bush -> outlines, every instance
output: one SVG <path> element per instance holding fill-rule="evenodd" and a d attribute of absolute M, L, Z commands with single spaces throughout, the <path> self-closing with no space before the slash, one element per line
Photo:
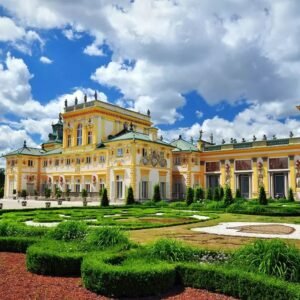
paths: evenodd
<path fill-rule="evenodd" d="M 51 190 L 49 188 L 45 188 L 45 196 L 47 199 L 50 198 L 51 194 Z"/>
<path fill-rule="evenodd" d="M 224 196 L 224 189 L 221 185 L 220 190 L 220 199 L 223 200 Z"/>
<path fill-rule="evenodd" d="M 193 203 L 194 194 L 194 190 L 190 187 L 187 188 L 186 200 L 186 204 L 189 205 Z"/>
<path fill-rule="evenodd" d="M 27 195 L 27 191 L 23 189 L 21 192 L 21 196 L 22 198 L 26 199 Z"/>
<path fill-rule="evenodd" d="M 157 183 L 154 187 L 154 191 L 152 200 L 155 202 L 157 202 L 161 201 L 160 188 L 158 184 Z"/>
<path fill-rule="evenodd" d="M 233 203 L 233 200 L 231 188 L 228 186 L 227 185 L 225 189 L 224 202 L 225 206 L 227 207 Z"/>
<path fill-rule="evenodd" d="M 186 209 L 187 207 L 186 202 L 184 201 L 175 201 L 177 202 L 173 202 L 168 205 L 172 208 L 182 208 Z"/>
<path fill-rule="evenodd" d="M 67 222 L 62 222 L 56 226 L 56 227 L 50 234 L 51 237 L 57 240 L 69 241 L 78 240 L 82 240 L 86 236 L 88 227 L 84 222 L 72 221 L 65 221 Z"/>
<path fill-rule="evenodd" d="M 90 232 L 87 236 L 86 240 L 89 246 L 90 245 L 94 248 L 99 249 L 103 249 L 116 246 L 119 245 L 125 246 L 125 248 L 130 246 L 130 242 L 126 234 L 118 228 L 116 227 L 107 227 L 109 226 L 105 227 L 98 228 Z"/>
<path fill-rule="evenodd" d="M 260 186 L 259 191 L 259 196 L 258 200 L 260 205 L 267 205 L 268 203 L 267 196 L 266 198 L 266 193 L 264 187 L 265 186 Z"/>
<path fill-rule="evenodd" d="M 79 247 L 78 244 L 61 242 L 53 241 L 44 241 L 43 243 L 35 244 L 31 246 L 27 249 L 26 258 L 26 262 L 27 270 L 34 273 L 39 274 L 57 276 L 80 276 L 80 268 L 84 253 L 79 251 Z"/>
<path fill-rule="evenodd" d="M 204 198 L 204 192 L 202 188 L 201 187 L 197 187 L 199 188 L 196 188 L 195 193 L 195 201 L 203 200 Z"/>
<path fill-rule="evenodd" d="M 107 189 L 105 188 L 104 188 L 102 193 L 101 200 L 101 205 L 102 207 L 106 207 L 109 206 L 109 201 L 107 193 Z"/>
<path fill-rule="evenodd" d="M 127 192 L 126 203 L 126 205 L 131 205 L 135 203 L 135 201 L 132 187 L 130 185 Z"/>
<path fill-rule="evenodd" d="M 273 276 L 290 281 L 300 281 L 300 251 L 293 246 L 291 246 L 280 240 L 275 239 L 273 240 L 258 240 L 251 244 L 246 246 L 239 250 L 234 255 L 234 263 L 249 271 L 256 273 L 260 273 Z"/>
<path fill-rule="evenodd" d="M 177 268 L 177 273 L 183 285 L 185 286 L 202 289 L 206 289 L 210 291 L 221 293 L 241 299 L 288 300 L 286 299 L 293 300 L 300 299 L 300 286 L 297 284 L 288 283 L 265 275 L 260 275 L 244 272 L 243 270 L 226 266 L 217 266 L 205 264 L 180 264 Z"/>
<path fill-rule="evenodd" d="M 111 297 L 139 297 L 155 295 L 165 292 L 174 286 L 175 282 L 176 272 L 175 270 L 176 266 L 164 262 L 153 260 L 150 262 L 144 259 L 135 257 L 131 259 L 118 254 L 104 256 L 100 254 L 101 255 L 86 256 L 83 261 L 81 269 L 82 271 L 82 280 L 86 288 L 94 292 Z"/>
<path fill-rule="evenodd" d="M 28 247 L 40 241 L 41 240 L 36 238 L 30 237 L 0 237 L 0 251 L 3 252 L 16 252 L 25 253 Z"/>
<path fill-rule="evenodd" d="M 4 189 L 2 186 L 0 189 L 0 198 L 1 200 L 4 196 Z"/>
<path fill-rule="evenodd" d="M 61 198 L 62 194 L 61 190 L 58 188 L 56 188 L 55 193 L 55 195 L 57 199 Z"/>
<path fill-rule="evenodd" d="M 241 199 L 242 197 L 240 189 L 236 189 L 236 192 L 235 199 Z"/>
<path fill-rule="evenodd" d="M 213 198 L 212 189 L 210 188 L 208 188 L 206 192 L 206 200 L 213 200 Z"/>
<path fill-rule="evenodd" d="M 291 188 L 289 188 L 288 199 L 288 201 L 293 202 L 295 201 L 294 196 L 293 189 Z"/>
<path fill-rule="evenodd" d="M 220 197 L 219 187 L 215 187 L 214 190 L 213 200 L 216 201 L 220 201 L 221 198 Z"/>
<path fill-rule="evenodd" d="M 33 227 L 24 225 L 20 223 L 7 221 L 1 221 L 0 224 L 0 236 L 5 237 L 19 236 L 32 237 L 37 236 L 41 236 L 45 235 L 48 231 L 48 229 L 40 227 Z"/>
<path fill-rule="evenodd" d="M 81 193 L 81 197 L 84 199 L 86 199 L 88 195 L 87 190 L 86 189 L 82 189 Z"/>

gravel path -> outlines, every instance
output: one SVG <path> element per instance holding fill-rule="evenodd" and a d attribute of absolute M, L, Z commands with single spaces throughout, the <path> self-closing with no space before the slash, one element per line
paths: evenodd
<path fill-rule="evenodd" d="M 25 270 L 25 254 L 0 252 L 0 300 L 29 300 L 33 299 L 44 300 L 100 300 L 109 299 L 102 296 L 99 296 L 83 288 L 81 282 L 80 278 L 52 277 L 33 274 Z M 182 290 L 175 290 L 165 295 L 159 299 L 178 300 L 192 300 L 196 299 L 203 300 L 234 300 L 234 298 L 209 292 L 204 290 L 200 290 L 189 288 Z M 147 299 L 157 299 L 148 297 Z"/>

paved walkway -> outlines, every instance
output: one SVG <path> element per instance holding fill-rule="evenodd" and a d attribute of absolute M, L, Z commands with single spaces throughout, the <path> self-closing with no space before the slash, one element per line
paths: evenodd
<path fill-rule="evenodd" d="M 225 223 L 221 223 L 217 225 L 208 227 L 201 227 L 193 228 L 190 230 L 197 232 L 220 235 L 235 236 L 251 237 L 268 238 L 273 238 L 296 239 L 300 239 L 300 225 L 295 224 L 283 223 L 270 223 L 248 222 L 229 222 Z M 294 228 L 294 231 L 292 233 L 282 234 L 268 234 L 262 233 L 244 232 L 240 231 L 240 226 L 250 226 L 253 225 L 267 225 L 274 226 L 278 225 L 290 227 Z"/>
<path fill-rule="evenodd" d="M 27 200 L 27 204 L 26 206 L 22 206 L 22 200 L 24 200 L 20 198 L 16 200 L 10 199 L 1 199 L 0 203 L 3 203 L 3 209 L 24 209 L 41 208 L 45 208 L 46 206 L 45 202 L 51 202 L 51 207 L 83 207 L 83 202 L 78 200 L 79 201 L 64 201 L 63 200 L 62 205 L 58 205 L 58 204 L 57 200 Z M 99 206 L 100 204 L 100 200 L 98 201 L 94 201 L 88 202 L 88 206 Z M 112 203 L 110 203 L 114 205 L 116 204 Z"/>

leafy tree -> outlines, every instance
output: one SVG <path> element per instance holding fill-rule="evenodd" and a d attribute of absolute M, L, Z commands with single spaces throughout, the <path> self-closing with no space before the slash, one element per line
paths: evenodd
<path fill-rule="evenodd" d="M 216 201 L 220 201 L 221 200 L 220 196 L 220 192 L 219 187 L 215 187 L 214 190 L 213 200 Z"/>
<path fill-rule="evenodd" d="M 213 198 L 212 189 L 210 188 L 208 188 L 206 192 L 206 200 L 213 200 Z"/>
<path fill-rule="evenodd" d="M 242 197 L 240 189 L 236 189 L 236 192 L 235 199 L 241 199 Z"/>
<path fill-rule="evenodd" d="M 105 188 L 104 188 L 102 193 L 101 200 L 101 205 L 102 207 L 106 207 L 109 206 L 109 201 L 107 193 L 107 189 Z"/>
<path fill-rule="evenodd" d="M 293 189 L 291 188 L 289 188 L 288 201 L 294 202 L 295 201 L 294 196 Z"/>
<path fill-rule="evenodd" d="M 62 194 L 61 190 L 58 188 L 56 188 L 55 193 L 55 195 L 57 199 L 61 198 Z"/>
<path fill-rule="evenodd" d="M 259 192 L 259 196 L 258 201 L 259 199 L 259 204 L 263 205 L 267 205 L 268 203 L 267 196 L 266 198 L 266 193 L 264 187 L 265 186 L 260 186 Z"/>
<path fill-rule="evenodd" d="M 194 199 L 196 201 L 203 200 L 204 198 L 204 191 L 201 187 L 197 187 L 194 194 L 195 194 Z"/>
<path fill-rule="evenodd" d="M 151 199 L 155 202 L 157 202 L 161 201 L 160 188 L 158 184 L 157 183 L 154 187 L 153 199 Z"/>
<path fill-rule="evenodd" d="M 81 194 L 82 198 L 85 199 L 87 198 L 88 194 L 86 189 L 82 189 Z"/>
<path fill-rule="evenodd" d="M 134 195 L 133 190 L 133 189 L 130 185 L 127 191 L 126 205 L 130 205 L 135 203 Z"/>
<path fill-rule="evenodd" d="M 50 198 L 51 194 L 51 190 L 49 188 L 45 188 L 45 196 L 47 199 Z"/>
<path fill-rule="evenodd" d="M 0 189 L 0 198 L 1 200 L 4 196 L 4 189 L 2 186 Z"/>
<path fill-rule="evenodd" d="M 186 204 L 189 205 L 193 203 L 194 193 L 194 192 L 193 188 L 189 187 L 187 189 L 186 200 Z"/>
<path fill-rule="evenodd" d="M 223 200 L 224 196 L 224 188 L 221 186 L 219 189 L 220 196 L 220 200 Z"/>
<path fill-rule="evenodd" d="M 226 207 L 233 203 L 233 198 L 231 189 L 228 185 L 225 187 L 224 202 L 224 203 Z"/>
<path fill-rule="evenodd" d="M 0 188 L 4 187 L 2 188 L 4 188 L 5 178 L 5 169 L 4 168 L 0 168 Z"/>

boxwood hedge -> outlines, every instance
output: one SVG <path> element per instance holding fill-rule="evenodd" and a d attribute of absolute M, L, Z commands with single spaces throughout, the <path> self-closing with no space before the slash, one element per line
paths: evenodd
<path fill-rule="evenodd" d="M 150 261 L 142 258 L 125 256 L 119 254 L 109 255 L 97 254 L 99 255 L 91 255 L 84 257 L 81 270 L 83 283 L 86 288 L 94 292 L 111 297 L 140 297 L 144 296 L 157 295 L 170 289 L 175 283 L 176 274 L 175 270 L 176 266 L 168 263 L 155 260 Z"/>
<path fill-rule="evenodd" d="M 35 243 L 40 242 L 40 239 L 35 238 L 31 237 L 0 237 L 0 251 L 3 252 L 18 252 L 25 253 L 28 247 L 34 244 Z"/>

